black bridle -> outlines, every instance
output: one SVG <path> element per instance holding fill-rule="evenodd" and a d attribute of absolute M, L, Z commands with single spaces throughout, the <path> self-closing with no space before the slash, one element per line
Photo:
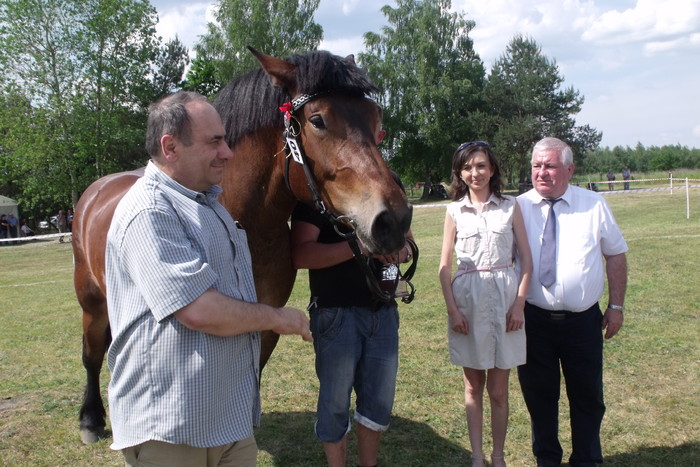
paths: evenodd
<path fill-rule="evenodd" d="M 312 198 L 314 208 L 332 224 L 335 230 L 349 245 L 353 254 L 366 278 L 368 286 L 373 295 L 380 301 L 386 303 L 392 300 L 399 280 L 404 280 L 409 290 L 409 294 L 401 298 L 404 303 L 409 303 L 414 299 L 415 289 L 410 281 L 416 269 L 418 256 L 418 248 L 413 240 L 407 239 L 413 260 L 411 265 L 403 275 L 399 272 L 394 284 L 386 290 L 381 287 L 378 273 L 372 265 L 372 258 L 363 254 L 360 247 L 354 220 L 346 216 L 337 216 L 327 209 L 318 191 L 316 183 L 305 152 L 299 139 L 300 129 L 294 129 L 294 114 L 307 103 L 326 93 L 317 93 L 315 94 L 303 94 L 286 103 L 278 109 L 284 113 L 285 128 L 283 132 L 285 157 L 285 167 L 284 174 L 286 186 L 295 197 L 289 178 L 290 165 L 292 159 L 302 166 Z"/>

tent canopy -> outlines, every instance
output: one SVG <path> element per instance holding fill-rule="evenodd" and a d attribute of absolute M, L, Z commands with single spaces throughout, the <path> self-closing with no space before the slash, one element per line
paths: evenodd
<path fill-rule="evenodd" d="M 0 195 L 0 214 L 4 214 L 8 215 L 13 213 L 15 217 L 19 218 L 18 209 L 18 205 L 16 201 L 8 197 Z"/>

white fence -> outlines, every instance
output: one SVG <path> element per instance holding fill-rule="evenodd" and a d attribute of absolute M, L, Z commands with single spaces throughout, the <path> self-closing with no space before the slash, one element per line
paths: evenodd
<path fill-rule="evenodd" d="M 685 190 L 686 196 L 686 218 L 690 219 L 690 188 L 700 188 L 700 179 L 680 178 L 674 178 L 670 173 L 668 178 L 631 180 L 601 181 L 599 187 L 608 184 L 615 184 L 624 183 L 629 185 L 629 189 L 616 189 L 604 191 L 600 191 L 601 194 L 608 195 L 635 192 L 658 191 L 669 191 L 672 195 L 674 190 Z M 669 186 L 653 187 L 644 187 L 632 188 L 632 184 L 644 182 L 657 182 L 660 181 L 667 181 Z"/>
<path fill-rule="evenodd" d="M 646 179 L 638 179 L 591 182 L 597 184 L 600 194 L 607 195 L 641 192 L 662 191 L 669 191 L 672 195 L 674 191 L 684 190 L 686 194 L 686 218 L 690 219 L 690 188 L 700 188 L 700 179 L 680 178 L 676 178 L 670 173 L 668 178 Z M 59 233 L 2 239 L 0 239 L 0 245 L 4 243 L 12 243 L 25 242 L 55 238 L 59 238 L 59 242 L 70 242 L 72 238 L 72 233 L 69 232 L 65 233 Z M 634 188 L 634 184 L 640 183 L 659 182 L 668 182 L 668 186 L 646 187 L 640 187 Z M 442 207 L 449 203 L 449 201 L 439 202 L 440 203 L 415 205 L 414 208 L 421 208 Z M 625 189 L 601 190 L 602 187 L 609 188 L 606 184 L 613 184 L 612 186 L 625 183 L 629 184 L 629 189 Z"/>
<path fill-rule="evenodd" d="M 59 242 L 70 242 L 72 238 L 72 232 L 68 232 L 66 233 L 60 233 L 40 235 L 27 236 L 23 236 L 12 238 L 0 239 L 0 244 L 5 243 L 12 243 L 29 242 L 39 240 L 49 239 L 54 238 L 58 238 Z"/>

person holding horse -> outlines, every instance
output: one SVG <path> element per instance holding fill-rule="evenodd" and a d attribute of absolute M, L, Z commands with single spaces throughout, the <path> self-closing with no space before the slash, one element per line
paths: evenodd
<path fill-rule="evenodd" d="M 151 158 L 144 174 L 119 202 L 109 230 L 105 255 L 108 311 L 112 340 L 107 356 L 111 375 L 109 401 L 113 435 L 112 449 L 122 450 L 127 466 L 146 465 L 180 466 L 205 465 L 256 466 L 257 448 L 252 427 L 260 422 L 259 369 L 260 331 L 271 330 L 279 334 L 296 334 L 311 342 L 309 322 L 302 310 L 287 307 L 277 308 L 257 303 L 246 234 L 217 200 L 224 167 L 233 155 L 225 140 L 225 132 L 220 116 L 204 96 L 191 92 L 178 92 L 150 105 L 145 145 Z"/>
<path fill-rule="evenodd" d="M 532 450 L 539 466 L 560 466 L 563 453 L 558 437 L 559 424 L 560 372 L 563 373 L 570 410 L 572 451 L 568 461 L 571 466 L 592 467 L 603 462 L 601 449 L 600 430 L 605 410 L 603 387 L 603 338 L 610 339 L 621 329 L 627 280 L 626 243 L 609 206 L 600 194 L 568 184 L 574 172 L 573 153 L 570 146 L 557 138 L 547 137 L 536 143 L 532 151 L 531 168 L 534 188 L 518 197 L 534 261 L 533 272 L 525 307 L 525 324 L 527 340 L 527 362 L 518 368 L 519 381 L 530 416 L 532 433 Z M 608 303 L 603 314 L 598 303 L 605 289 L 605 276 L 608 280 Z"/>
<path fill-rule="evenodd" d="M 311 300 L 308 308 L 314 340 L 316 374 L 320 384 L 317 407 L 316 435 L 323 445 L 328 467 L 345 467 L 347 457 L 347 434 L 350 430 L 350 398 L 353 387 L 356 395 L 356 407 L 354 419 L 357 423 L 358 466 L 376 466 L 382 433 L 388 429 L 394 400 L 398 365 L 398 308 L 395 301 L 379 302 L 369 287 L 365 276 L 348 241 L 338 233 L 329 219 L 307 204 L 299 203 L 292 214 L 291 234 L 293 266 L 298 269 L 309 269 Z M 394 254 L 386 256 L 374 255 L 375 260 L 384 264 L 406 262 L 412 258 L 409 246 Z M 373 134 L 378 145 L 386 133 L 381 127 L 381 109 L 379 109 L 379 123 Z M 398 176 L 392 172 L 395 181 L 403 188 Z M 361 246 L 363 256 L 367 254 L 365 247 Z M 410 230 L 405 235 L 412 238 Z"/>
<path fill-rule="evenodd" d="M 486 142 L 477 141 L 462 143 L 453 154 L 451 191 L 453 200 L 447 207 L 444 223 L 443 241 L 439 269 L 439 277 L 447 310 L 449 351 L 452 364 L 462 367 L 467 422 L 472 453 L 472 466 L 485 466 L 483 447 L 483 392 L 486 387 L 490 401 L 493 450 L 491 457 L 492 465 L 498 467 L 505 466 L 504 449 L 509 414 L 508 393 L 510 369 L 525 363 L 524 305 L 531 275 L 532 261 L 522 216 L 515 199 L 502 193 L 501 171 L 492 149 Z M 453 257 L 456 253 L 458 269 L 453 278 L 452 271 Z"/>

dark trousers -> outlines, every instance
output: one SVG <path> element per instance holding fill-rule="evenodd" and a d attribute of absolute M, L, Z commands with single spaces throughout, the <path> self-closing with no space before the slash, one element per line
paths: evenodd
<path fill-rule="evenodd" d="M 533 452 L 540 466 L 557 466 L 561 464 L 563 452 L 558 436 L 558 409 L 560 393 L 560 368 L 563 373 L 570 409 L 572 440 L 572 452 L 569 461 L 572 466 L 591 466 L 602 462 L 600 429 L 605 409 L 603 397 L 603 340 L 601 327 L 602 315 L 598 303 L 584 312 L 548 311 L 527 303 L 525 309 L 525 318 L 527 342 L 527 363 L 518 368 L 519 381 L 531 420 Z"/>

